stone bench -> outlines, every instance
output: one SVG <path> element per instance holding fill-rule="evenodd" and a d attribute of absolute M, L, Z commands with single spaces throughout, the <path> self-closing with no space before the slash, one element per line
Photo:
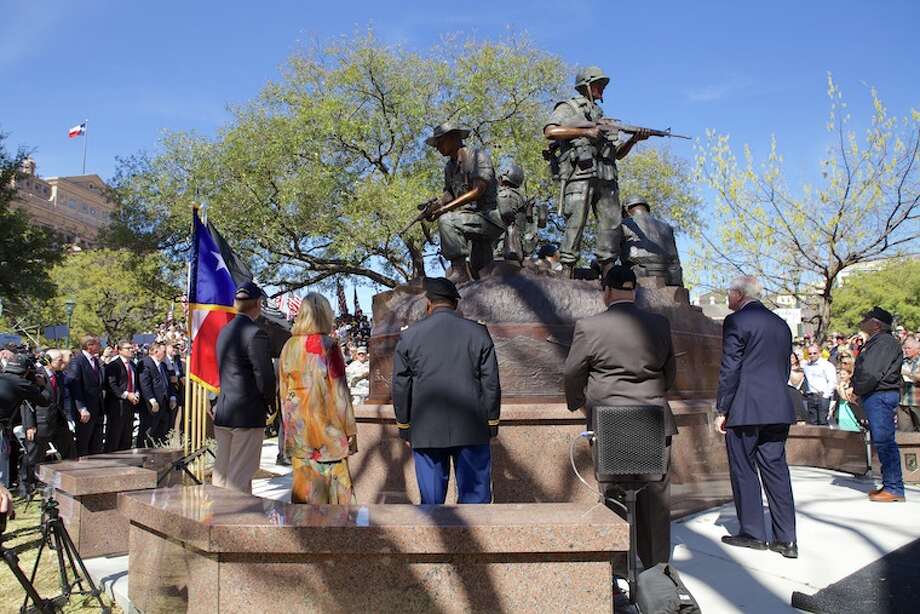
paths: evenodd
<path fill-rule="evenodd" d="M 292 505 L 205 485 L 120 494 L 119 509 L 130 522 L 129 594 L 133 606 L 146 614 L 161 612 L 459 612 L 612 611 L 612 558 L 628 548 L 628 524 L 603 506 L 572 503 L 420 506 L 401 504 L 341 506 Z"/>
<path fill-rule="evenodd" d="M 182 457 L 182 449 L 137 449 L 84 457 L 79 460 L 38 465 L 38 478 L 54 488 L 54 496 L 59 505 L 60 515 L 79 553 L 85 558 L 100 556 L 125 554 L 128 550 L 128 522 L 117 510 L 118 493 L 156 488 L 158 484 L 158 477 L 167 472 L 171 464 Z M 173 472 L 167 474 L 161 483 L 174 481 L 180 475 Z"/>

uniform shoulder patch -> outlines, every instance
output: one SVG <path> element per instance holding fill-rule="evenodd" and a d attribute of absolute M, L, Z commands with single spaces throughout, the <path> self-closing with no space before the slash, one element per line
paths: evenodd
<path fill-rule="evenodd" d="M 409 327 L 409 325 L 405 325 L 400 328 L 400 332 L 407 330 Z"/>
<path fill-rule="evenodd" d="M 485 321 L 481 320 L 476 320 L 476 323 L 481 325 L 483 326 L 487 326 L 487 324 Z"/>

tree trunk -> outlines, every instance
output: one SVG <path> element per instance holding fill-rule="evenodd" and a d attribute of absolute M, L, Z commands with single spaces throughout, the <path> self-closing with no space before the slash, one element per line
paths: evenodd
<path fill-rule="evenodd" d="M 406 244 L 411 257 L 412 267 L 412 280 L 421 279 L 426 275 L 426 271 L 423 254 L 423 250 L 415 245 L 414 241 L 408 240 L 407 239 Z"/>

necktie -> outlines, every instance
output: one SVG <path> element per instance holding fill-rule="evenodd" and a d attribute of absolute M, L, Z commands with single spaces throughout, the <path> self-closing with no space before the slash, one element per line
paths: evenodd
<path fill-rule="evenodd" d="M 125 367 L 127 374 L 127 392 L 132 393 L 134 392 L 134 377 L 133 370 L 130 364 L 126 362 Z"/>

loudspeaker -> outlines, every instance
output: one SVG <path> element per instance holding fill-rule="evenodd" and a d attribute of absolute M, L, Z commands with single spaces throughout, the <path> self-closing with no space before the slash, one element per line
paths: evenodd
<path fill-rule="evenodd" d="M 600 483 L 628 482 L 637 483 L 660 481 L 667 472 L 665 417 L 666 408 L 662 406 L 595 406 L 592 410 L 592 425 L 594 433 L 593 453 L 596 479 Z"/>

